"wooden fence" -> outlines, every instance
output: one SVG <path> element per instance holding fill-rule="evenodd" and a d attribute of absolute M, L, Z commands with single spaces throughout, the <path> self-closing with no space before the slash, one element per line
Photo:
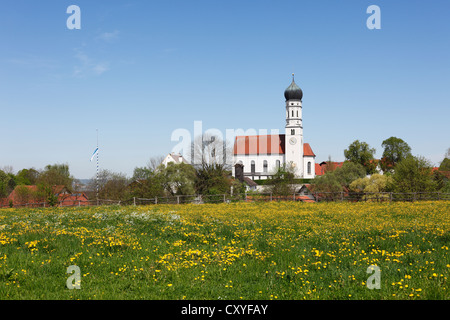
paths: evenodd
<path fill-rule="evenodd" d="M 145 205 L 168 204 L 188 204 L 221 203 L 244 202 L 262 202 L 281 201 L 314 202 L 389 202 L 402 201 L 406 202 L 423 201 L 434 201 L 443 200 L 450 201 L 450 193 L 432 192 L 400 193 L 387 192 L 375 193 L 359 193 L 337 192 L 321 192 L 319 193 L 302 194 L 296 193 L 290 195 L 282 196 L 269 193 L 249 193 L 229 195 L 230 194 L 208 195 L 181 195 L 166 197 L 144 198 L 135 197 L 127 200 L 104 200 L 106 199 L 97 200 L 63 201 L 55 204 L 55 206 L 62 207 L 77 207 L 92 206 L 115 205 Z M 29 203 L 17 205 L 13 205 L 14 208 L 28 208 L 49 207 L 50 205 L 44 201 L 40 203 Z M 9 208 L 9 205 L 2 205 L 0 208 Z"/>

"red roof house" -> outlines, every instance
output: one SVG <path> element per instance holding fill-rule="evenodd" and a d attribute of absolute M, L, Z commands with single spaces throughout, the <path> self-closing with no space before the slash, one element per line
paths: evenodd
<path fill-rule="evenodd" d="M 0 200 L 0 207 L 5 207 L 11 204 L 16 207 L 24 206 L 33 207 L 40 207 L 48 204 L 44 194 L 34 185 L 28 186 L 20 185 L 15 188 L 8 197 Z M 60 185 L 52 187 L 53 193 L 57 198 L 57 206 L 69 206 L 88 205 L 89 201 L 85 193 L 82 192 L 74 193 L 69 192 L 65 186 Z"/>

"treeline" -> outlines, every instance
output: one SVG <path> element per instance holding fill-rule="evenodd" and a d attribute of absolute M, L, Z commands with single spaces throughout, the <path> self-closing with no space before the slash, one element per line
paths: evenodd
<path fill-rule="evenodd" d="M 11 171 L 7 173 L 0 171 L 0 197 L 7 197 L 19 185 L 38 185 L 38 191 L 32 191 L 24 188 L 24 192 L 35 193 L 27 198 L 42 198 L 41 191 L 50 190 L 51 186 L 62 185 L 72 192 L 83 189 L 90 199 L 96 199 L 97 195 L 99 199 L 120 200 L 126 200 L 133 197 L 144 198 L 149 198 L 180 195 L 207 194 L 229 194 L 232 189 L 236 192 L 244 192 L 245 187 L 231 176 L 231 170 L 227 170 L 222 164 L 204 164 L 196 168 L 188 164 L 183 163 L 179 164 L 170 163 L 166 166 L 160 165 L 156 167 L 151 165 L 143 167 L 136 167 L 131 178 L 122 173 L 118 173 L 107 170 L 101 170 L 98 177 L 93 177 L 87 188 L 80 185 L 70 174 L 68 164 L 62 164 L 49 165 L 43 170 L 39 171 L 33 168 L 20 170 L 15 176 Z M 51 192 L 46 192 L 50 197 Z"/>
<path fill-rule="evenodd" d="M 357 140 L 350 144 L 348 148 L 344 150 L 345 162 L 340 166 L 336 166 L 329 158 L 325 170 L 325 174 L 315 178 L 311 185 L 311 189 L 315 192 L 352 192 L 369 193 L 390 192 L 405 193 L 438 192 L 450 193 L 450 147 L 444 157 L 439 168 L 435 169 L 430 161 L 421 156 L 413 156 L 409 145 L 401 139 L 396 137 L 391 137 L 382 142 L 383 154 L 380 160 L 373 158 L 376 151 L 365 142 Z"/>
<path fill-rule="evenodd" d="M 0 199 L 8 197 L 14 189 L 15 190 L 16 196 L 21 202 L 34 201 L 39 199 L 48 203 L 53 204 L 58 200 L 54 193 L 54 186 L 63 186 L 70 192 L 74 191 L 74 179 L 70 174 L 68 164 L 56 164 L 54 165 L 48 165 L 42 170 L 37 170 L 33 168 L 25 169 L 21 170 L 15 175 L 11 167 L 4 167 L 0 172 Z M 26 188 L 26 186 L 30 186 L 32 185 L 37 187 L 34 189 Z"/>
<path fill-rule="evenodd" d="M 141 198 L 149 198 L 182 195 L 205 194 L 203 195 L 228 194 L 233 190 L 237 192 L 245 192 L 245 186 L 231 176 L 231 170 L 220 164 L 203 164 L 195 168 L 189 164 L 183 163 L 178 164 L 170 163 L 166 166 L 162 165 L 156 166 L 153 158 L 146 167 L 136 167 L 131 178 L 122 173 L 118 173 L 105 169 L 100 171 L 98 177 L 93 177 L 87 186 L 83 186 L 70 175 L 68 164 L 61 164 L 49 165 L 42 170 L 37 170 L 33 168 L 21 170 L 15 175 L 10 167 L 0 171 L 0 198 L 6 198 L 15 188 L 17 193 L 23 200 L 32 199 L 42 199 L 48 202 L 54 202 L 54 194 L 52 194 L 52 185 L 64 186 L 70 192 L 76 192 L 83 190 L 90 200 L 98 199 L 119 200 L 127 200 L 134 197 Z M 21 189 L 20 186 L 29 186 L 36 185 L 38 189 L 32 190 L 25 188 Z"/>
<path fill-rule="evenodd" d="M 96 190 L 98 185 L 98 195 L 99 199 L 121 200 L 126 200 L 134 197 L 147 199 L 159 197 L 201 194 L 205 195 L 224 194 L 228 194 L 233 190 L 236 192 L 245 192 L 245 186 L 231 176 L 231 170 L 226 169 L 222 164 L 205 164 L 198 167 L 194 167 L 185 163 L 175 164 L 171 162 L 166 165 L 168 166 L 160 165 L 154 169 L 150 166 L 142 167 L 136 167 L 132 177 L 128 178 L 123 174 L 119 174 L 106 170 L 100 170 L 98 182 L 93 178 L 89 190 Z"/>
<path fill-rule="evenodd" d="M 135 168 L 132 177 L 107 170 L 100 170 L 98 180 L 94 176 L 87 188 L 83 186 L 71 176 L 68 164 L 47 165 L 42 171 L 31 168 L 21 170 L 14 175 L 12 168 L 6 167 L 0 171 L 0 198 L 6 198 L 14 189 L 20 197 L 34 199 L 38 198 L 50 203 L 55 201 L 53 186 L 63 186 L 70 192 L 84 191 L 89 199 L 128 200 L 132 198 L 147 198 L 201 194 L 205 195 L 245 193 L 245 185 L 232 177 L 230 168 L 215 159 L 202 160 L 201 165 L 192 166 L 186 163 L 162 165 L 162 157 L 151 158 L 147 166 Z M 329 158 L 326 164 L 325 173 L 311 181 L 310 188 L 312 192 L 355 192 L 366 193 L 389 192 L 407 193 L 416 192 L 441 192 L 450 193 L 450 147 L 437 169 L 424 157 L 412 155 L 410 146 L 400 138 L 392 137 L 382 142 L 383 154 L 380 160 L 374 159 L 375 149 L 357 139 L 344 150 L 345 162 L 338 165 Z M 297 183 L 290 167 L 285 165 L 278 169 L 265 184 L 265 191 L 278 195 L 291 195 Z M 34 189 L 19 186 L 37 185 Z M 218 155 L 213 148 L 212 154 Z"/>

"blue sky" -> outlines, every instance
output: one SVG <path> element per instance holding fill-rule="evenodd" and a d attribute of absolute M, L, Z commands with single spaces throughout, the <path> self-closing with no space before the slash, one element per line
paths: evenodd
<path fill-rule="evenodd" d="M 331 156 L 334 161 L 344 161 L 343 150 L 356 139 L 364 141 L 377 150 L 377 158 L 382 154 L 381 142 L 392 136 L 402 138 L 411 146 L 413 154 L 424 156 L 437 165 L 450 145 L 450 25 L 448 18 L 450 4 L 447 0 L 426 1 L 336 0 L 294 1 L 212 1 L 87 1 L 83 0 L 59 1 L 3 0 L 0 12 L 0 111 L 2 118 L 0 129 L 0 167 L 11 165 L 16 172 L 24 168 L 44 168 L 47 164 L 68 163 L 75 178 L 89 178 L 95 176 L 95 164 L 88 161 L 96 145 L 96 128 L 100 133 L 100 164 L 102 168 L 131 175 L 135 167 L 145 166 L 150 157 L 168 154 L 177 143 L 171 141 L 172 131 L 181 128 L 194 132 L 194 121 L 202 121 L 203 129 L 217 128 L 225 134 L 226 129 L 278 129 L 284 133 L 285 118 L 284 91 L 291 83 L 291 72 L 304 93 L 303 104 L 304 141 L 310 143 L 319 163 Z M 70 30 L 66 27 L 67 7 L 74 4 L 81 8 L 81 30 Z M 370 30 L 366 27 L 367 7 L 374 4 L 381 8 L 381 30 Z"/>

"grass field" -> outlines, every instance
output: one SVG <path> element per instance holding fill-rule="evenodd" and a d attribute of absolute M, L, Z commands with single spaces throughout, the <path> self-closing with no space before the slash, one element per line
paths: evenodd
<path fill-rule="evenodd" d="M 450 299 L 449 287 L 450 201 L 406 203 L 332 203 L 310 204 L 289 202 L 220 204 L 214 205 L 170 205 L 115 207 L 12 209 L 0 210 L 0 299 L 280 299 Z M 80 268 L 81 289 L 69 290 L 66 286 L 67 268 L 73 264 Z M 369 265 L 377 265 L 381 271 L 381 289 L 368 289 L 366 283 L 370 275 L 366 271 Z"/>

